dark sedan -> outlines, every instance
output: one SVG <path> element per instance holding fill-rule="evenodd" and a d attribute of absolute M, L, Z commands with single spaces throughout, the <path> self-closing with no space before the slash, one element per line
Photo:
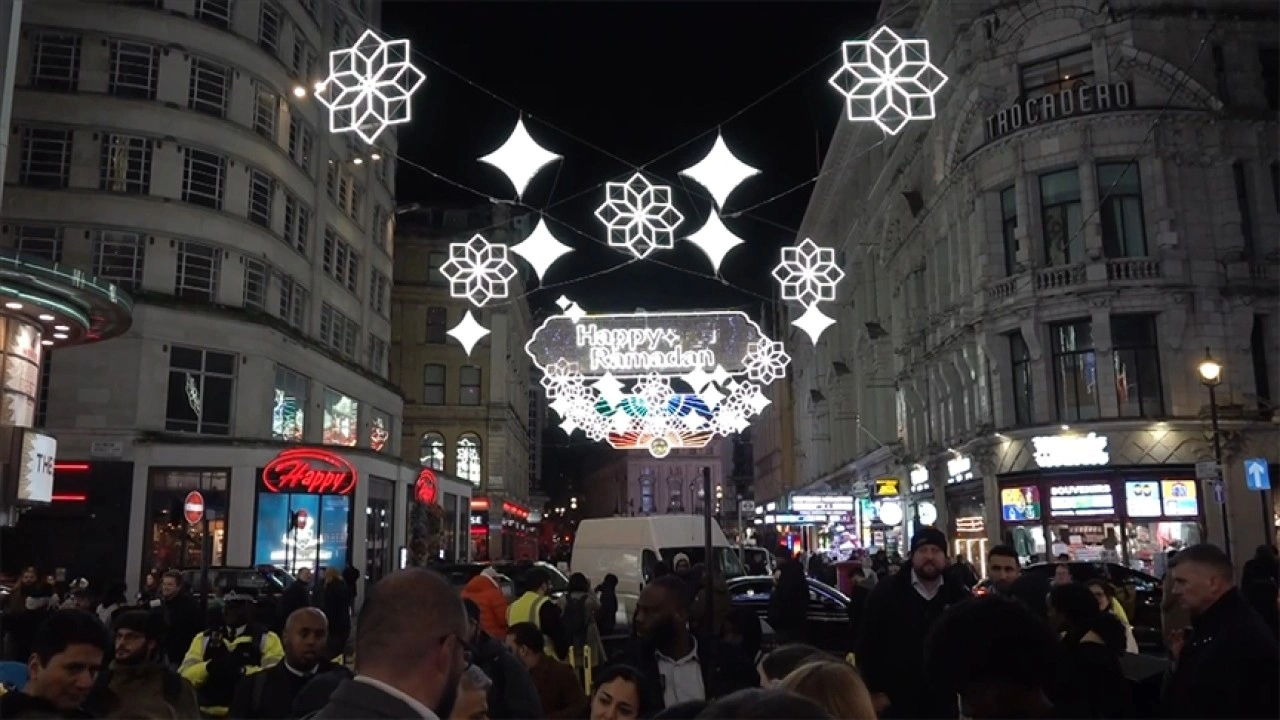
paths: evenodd
<path fill-rule="evenodd" d="M 821 649 L 843 656 L 848 650 L 849 627 L 848 610 L 849 598 L 835 588 L 808 577 L 809 601 L 808 614 L 810 643 Z M 764 647 L 769 648 L 773 643 L 773 632 L 768 625 L 767 616 L 770 596 L 774 586 L 773 578 L 768 576 L 751 576 L 732 579 L 727 582 L 733 606 L 752 608 L 760 618 L 765 638 Z"/>

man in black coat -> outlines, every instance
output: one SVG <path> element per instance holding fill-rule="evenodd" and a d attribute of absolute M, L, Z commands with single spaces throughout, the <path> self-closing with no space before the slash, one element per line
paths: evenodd
<path fill-rule="evenodd" d="M 283 720 L 291 718 L 295 700 L 305 686 L 318 675 L 333 671 L 339 667 L 325 656 L 328 623 L 324 613 L 315 608 L 305 607 L 294 611 L 286 620 L 282 641 L 285 655 L 284 660 L 269 668 L 243 677 L 237 684 L 228 717 L 247 720 Z"/>
<path fill-rule="evenodd" d="M 662 708 L 697 700 L 710 702 L 742 689 L 758 686 L 759 678 L 751 659 L 712 635 L 695 635 L 688 630 L 690 599 L 685 582 L 677 576 L 668 575 L 655 579 L 645 586 L 636 603 L 634 626 L 636 634 L 623 651 L 609 661 L 608 665 L 624 664 L 638 669 L 645 678 L 641 707 Z"/>
<path fill-rule="evenodd" d="M 1216 545 L 1200 544 L 1179 552 L 1172 564 L 1173 590 L 1179 601 L 1190 612 L 1192 623 L 1190 635 L 1174 643 L 1175 668 L 1164 692 L 1162 717 L 1175 718 L 1280 718 L 1280 697 L 1277 692 L 1277 679 L 1280 675 L 1280 650 L 1270 629 L 1234 586 L 1232 565 L 1226 555 Z"/>
<path fill-rule="evenodd" d="M 492 683 L 487 692 L 488 717 L 498 720 L 505 720 L 509 718 L 536 718 L 540 716 L 541 704 L 539 692 L 524 664 L 511 653 L 504 643 L 486 633 L 480 626 L 480 608 L 473 600 L 465 597 L 463 601 L 470 624 L 470 635 L 467 639 L 472 652 L 472 662 L 488 676 Z"/>
<path fill-rule="evenodd" d="M 150 607 L 162 613 L 165 621 L 165 634 L 164 653 L 169 663 L 176 668 L 181 664 L 194 637 L 206 629 L 206 619 L 201 611 L 200 603 L 185 586 L 181 572 L 168 570 L 162 577 L 160 587 L 160 598 L 150 601 Z"/>
<path fill-rule="evenodd" d="M 924 677 L 924 658 L 925 642 L 932 628 L 948 607 L 970 597 L 968 589 L 944 577 L 948 562 L 946 537 L 938 530 L 928 526 L 912 537 L 909 567 L 879 582 L 868 597 L 857 642 L 856 661 L 881 718 L 955 718 L 958 712 L 954 695 L 941 690 Z"/>
<path fill-rule="evenodd" d="M 281 595 L 273 628 L 277 633 L 282 633 L 287 620 L 297 610 L 313 605 L 312 598 L 312 585 L 313 571 L 309 566 L 298 569 L 295 580 Z"/>

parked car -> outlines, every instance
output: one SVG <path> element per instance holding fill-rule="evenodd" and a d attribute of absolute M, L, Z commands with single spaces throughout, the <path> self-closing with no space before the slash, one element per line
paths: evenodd
<path fill-rule="evenodd" d="M 454 587 L 461 591 L 469 581 L 481 572 L 488 565 L 477 563 L 467 563 L 463 564 L 432 565 L 428 568 L 440 574 Z M 499 573 L 499 586 L 503 594 L 509 602 L 516 598 L 516 591 L 515 584 L 510 577 Z"/>
<path fill-rule="evenodd" d="M 548 573 L 550 578 L 550 590 L 549 595 L 554 598 L 558 598 L 568 590 L 568 578 L 555 564 L 540 561 L 532 563 L 532 567 L 539 567 Z M 490 564 L 501 573 L 519 582 L 521 574 L 527 567 L 518 563 L 509 561 L 497 561 Z M 599 578 L 589 578 L 597 585 L 604 577 Z"/>
<path fill-rule="evenodd" d="M 238 591 L 256 596 L 256 616 L 259 621 L 273 623 L 280 596 L 294 581 L 294 577 L 279 567 L 271 565 L 233 566 L 209 567 L 208 573 L 210 597 L 209 604 L 211 611 L 220 612 L 221 604 L 219 596 L 229 588 L 233 587 Z M 201 568 L 183 568 L 180 572 L 195 598 L 201 596 Z"/>
<path fill-rule="evenodd" d="M 806 578 L 809 585 L 809 603 L 808 614 L 810 643 L 823 650 L 843 656 L 848 650 L 849 632 L 848 605 L 851 600 L 837 589 L 811 578 Z M 763 649 L 773 648 L 773 629 L 768 624 L 767 616 L 770 597 L 774 586 L 774 579 L 769 576 L 749 576 L 731 579 L 727 582 L 733 607 L 745 607 L 753 609 L 760 618 L 764 637 Z"/>

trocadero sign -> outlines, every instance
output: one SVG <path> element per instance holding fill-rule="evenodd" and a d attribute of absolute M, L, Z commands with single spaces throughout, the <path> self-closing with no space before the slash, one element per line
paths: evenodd
<path fill-rule="evenodd" d="M 537 366 L 542 370 L 562 359 L 573 364 L 584 377 L 599 377 L 608 373 L 617 378 L 638 378 L 654 373 L 665 375 L 682 375 L 698 369 L 711 373 L 718 365 L 731 374 L 743 372 L 750 346 L 765 337 L 759 326 L 746 314 L 738 311 L 709 311 L 693 313 L 660 313 L 568 316 L 558 315 L 548 318 L 527 343 L 526 350 Z"/>

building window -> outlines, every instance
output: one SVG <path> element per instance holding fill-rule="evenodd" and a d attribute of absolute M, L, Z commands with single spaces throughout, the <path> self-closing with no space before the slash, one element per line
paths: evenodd
<path fill-rule="evenodd" d="M 230 29 L 232 20 L 232 0 L 196 0 L 194 16 L 200 20 L 209 24 L 225 29 Z"/>
<path fill-rule="evenodd" d="M 1276 404 L 1272 394 L 1269 365 L 1268 361 L 1269 355 L 1268 315 L 1254 314 L 1251 336 L 1251 349 L 1255 386 L 1255 394 L 1261 409 L 1265 412 L 1275 412 Z"/>
<path fill-rule="evenodd" d="M 63 247 L 63 232 L 60 227 L 50 226 L 20 226 L 15 229 L 15 238 L 14 247 L 17 252 L 26 255 L 40 258 L 53 263 L 61 263 Z"/>
<path fill-rule="evenodd" d="M 1216 43 L 1211 46 L 1211 53 L 1216 87 L 1219 100 L 1225 105 L 1231 105 L 1227 68 L 1225 60 L 1223 46 Z"/>
<path fill-rule="evenodd" d="M 259 45 L 273 55 L 277 55 L 279 48 L 279 43 L 281 16 L 281 10 L 277 5 L 269 0 L 263 0 L 261 5 L 259 35 Z"/>
<path fill-rule="evenodd" d="M 285 199 L 284 231 L 283 236 L 286 243 L 303 255 L 307 255 L 311 214 L 298 198 L 286 192 Z"/>
<path fill-rule="evenodd" d="M 455 475 L 461 482 L 470 482 L 474 487 L 479 487 L 481 483 L 481 445 L 479 437 L 472 433 L 465 433 L 459 437 L 457 445 Z"/>
<path fill-rule="evenodd" d="M 423 385 L 423 403 L 429 405 L 445 405 L 446 367 L 442 364 L 428 364 L 424 366 Z"/>
<path fill-rule="evenodd" d="M 307 48 L 304 38 L 303 32 L 299 26 L 294 25 L 294 41 L 292 49 L 291 66 L 292 73 L 295 79 L 299 79 L 306 80 L 308 76 L 305 72 L 305 63 Z"/>
<path fill-rule="evenodd" d="M 1265 94 L 1267 107 L 1272 110 L 1280 110 L 1280 48 L 1272 46 L 1258 48 L 1263 90 Z"/>
<path fill-rule="evenodd" d="M 1000 198 L 1002 222 L 1002 236 L 1006 273 L 1007 277 L 1013 275 L 1017 269 L 1017 239 L 1016 235 L 1017 223 L 1016 190 L 1014 186 L 1009 186 L 1000 192 Z"/>
<path fill-rule="evenodd" d="M 371 224 L 371 238 L 375 246 L 385 252 L 389 252 L 391 245 L 390 240 L 391 234 L 390 230 L 391 224 L 389 220 L 387 211 L 382 206 L 374 205 L 373 214 Z"/>
<path fill-rule="evenodd" d="M 295 110 L 291 116 L 288 141 L 289 145 L 288 149 L 291 159 L 300 167 L 309 172 L 311 168 L 311 158 L 314 141 L 313 132 L 299 112 Z"/>
<path fill-rule="evenodd" d="M 1020 66 L 1021 97 L 1024 101 L 1073 89 L 1082 85 L 1092 84 L 1094 79 L 1092 49 L 1086 48 L 1057 57 Z"/>
<path fill-rule="evenodd" d="M 359 439 L 359 403 L 353 399 L 325 387 L 323 402 L 322 442 L 327 445 L 356 446 Z"/>
<path fill-rule="evenodd" d="M 447 286 L 449 283 L 447 278 L 441 270 L 443 264 L 447 261 L 448 257 L 446 253 L 440 252 L 432 252 L 428 254 L 428 284 L 435 286 Z"/>
<path fill-rule="evenodd" d="M 127 135 L 109 134 L 103 137 L 100 188 L 105 191 L 141 195 L 150 194 L 151 164 L 154 144 L 152 139 Z"/>
<path fill-rule="evenodd" d="M 1090 321 L 1082 320 L 1051 325 L 1053 349 L 1053 368 L 1058 415 L 1058 419 L 1063 422 L 1095 419 L 1099 417 L 1099 407 L 1097 391 L 1096 359 Z"/>
<path fill-rule="evenodd" d="M 1116 315 L 1111 318 L 1111 329 L 1118 410 L 1120 417 L 1137 417 L 1156 418 L 1164 416 L 1164 411 L 1155 318 L 1150 315 Z"/>
<path fill-rule="evenodd" d="M 299 329 L 306 329 L 306 311 L 309 294 L 306 288 L 289 276 L 277 273 L 277 283 L 280 288 L 280 298 L 278 316 L 292 327 Z"/>
<path fill-rule="evenodd" d="M 158 50 L 154 45 L 112 39 L 110 53 L 110 74 L 108 92 L 115 96 L 152 100 L 156 98 L 158 72 Z"/>
<path fill-rule="evenodd" d="M 356 322 L 326 303 L 322 303 L 320 323 L 320 333 L 322 342 L 337 353 L 351 360 L 355 360 L 357 355 L 358 347 L 359 328 Z"/>
<path fill-rule="evenodd" d="M 325 233 L 322 262 L 324 271 L 353 294 L 358 292 L 358 282 L 359 260 L 351 246 L 339 237 L 332 227 L 327 227 Z"/>
<path fill-rule="evenodd" d="M 145 252 L 143 237 L 137 233 L 132 233 L 102 230 L 97 233 L 94 243 L 94 258 L 93 271 L 95 276 L 116 284 L 127 289 L 135 289 L 141 287 L 143 275 Z"/>
<path fill-rule="evenodd" d="M 1076 167 L 1040 176 L 1042 227 L 1044 241 L 1046 266 L 1059 266 L 1082 262 L 1084 257 L 1083 219 L 1078 172 Z"/>
<path fill-rule="evenodd" d="M 170 366 L 166 410 L 166 430 L 224 436 L 230 434 L 234 388 L 236 355 L 174 345 L 170 349 Z"/>
<path fill-rule="evenodd" d="M 215 153 L 190 148 L 186 148 L 185 155 L 182 201 L 215 209 L 222 209 L 226 158 Z"/>
<path fill-rule="evenodd" d="M 34 42 L 35 55 L 31 71 L 31 86 L 38 89 L 60 91 L 72 91 L 76 89 L 80 57 L 80 48 L 81 38 L 77 35 L 48 32 L 41 32 L 36 34 Z"/>
<path fill-rule="evenodd" d="M 422 438 L 420 448 L 420 463 L 422 467 L 444 472 L 445 468 L 445 440 L 443 435 L 437 432 L 426 432 Z"/>
<path fill-rule="evenodd" d="M 189 109 L 221 118 L 225 118 L 230 84 L 230 70 L 226 66 L 199 58 L 192 58 L 191 63 L 189 98 Z"/>
<path fill-rule="evenodd" d="M 425 342 L 432 344 L 445 344 L 447 340 L 447 308 L 440 306 L 429 306 L 426 311 L 426 327 Z"/>
<path fill-rule="evenodd" d="M 49 188 L 64 188 L 68 186 L 73 133 L 68 130 L 58 130 L 34 128 L 23 128 L 21 132 L 22 148 L 19 183 L 27 186 Z"/>
<path fill-rule="evenodd" d="M 275 143 L 276 139 L 276 123 L 279 110 L 279 97 L 267 88 L 258 87 L 255 102 L 254 127 L 255 132 Z"/>
<path fill-rule="evenodd" d="M 381 338 L 371 333 L 369 336 L 369 356 L 368 367 L 376 376 L 387 378 L 387 359 L 389 352 L 389 347 L 387 342 Z"/>
<path fill-rule="evenodd" d="M 1138 164 L 1134 162 L 1119 163 L 1104 163 L 1097 166 L 1098 187 L 1104 250 L 1105 256 L 1109 258 L 1128 258 L 1145 257 L 1147 253 L 1141 187 Z"/>
<path fill-rule="evenodd" d="M 272 222 L 272 213 L 275 184 L 274 179 L 266 173 L 255 168 L 249 168 L 249 192 L 248 219 L 253 223 L 270 230 Z"/>
<path fill-rule="evenodd" d="M 220 252 L 216 247 L 191 242 L 179 242 L 176 263 L 177 267 L 175 287 L 175 295 L 183 298 L 208 302 L 217 302 L 218 268 Z"/>
<path fill-rule="evenodd" d="M 149 567 L 198 568 L 203 564 L 202 555 L 205 545 L 210 547 L 209 567 L 223 567 L 226 563 L 229 497 L 228 486 L 230 472 L 226 470 L 157 470 L 150 472 L 149 508 L 152 520 L 150 531 L 146 536 L 151 548 Z M 190 525 L 184 519 L 185 498 L 193 491 L 198 491 L 204 499 L 204 515 L 207 521 Z M 210 537 L 207 543 L 204 534 L 207 528 Z"/>
<path fill-rule="evenodd" d="M 277 364 L 275 372 L 275 379 L 272 415 L 272 436 L 274 440 L 290 442 L 300 442 L 304 441 L 305 425 L 305 413 L 308 403 L 310 379 L 283 366 Z"/>
<path fill-rule="evenodd" d="M 244 270 L 243 307 L 251 308 L 266 312 L 268 293 L 268 284 L 270 273 L 268 266 L 264 262 L 244 257 Z"/>
<path fill-rule="evenodd" d="M 477 406 L 481 404 L 481 381 L 482 373 L 481 368 L 474 366 L 461 366 L 459 374 L 459 404 L 466 406 Z"/>
<path fill-rule="evenodd" d="M 1254 249 L 1254 236 L 1246 168 L 1243 162 L 1234 162 L 1232 168 L 1237 207 L 1240 218 L 1240 229 L 1246 255 L 1252 256 Z"/>
<path fill-rule="evenodd" d="M 390 281 L 387 276 L 374 269 L 371 274 L 370 301 L 371 309 L 380 316 L 389 317 Z"/>

